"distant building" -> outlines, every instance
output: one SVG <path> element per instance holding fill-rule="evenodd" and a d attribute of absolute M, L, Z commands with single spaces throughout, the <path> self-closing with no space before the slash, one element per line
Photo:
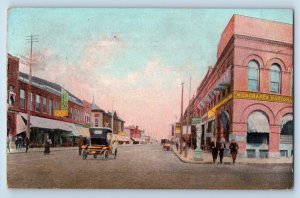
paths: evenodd
<path fill-rule="evenodd" d="M 97 127 L 107 127 L 112 128 L 112 113 L 108 111 L 109 112 L 106 112 L 95 104 L 93 102 L 91 105 L 91 112 L 92 126 Z M 118 134 L 119 132 L 124 130 L 124 125 L 125 121 L 124 121 L 118 116 L 116 112 L 114 112 L 113 119 L 113 132 L 114 134 Z"/>

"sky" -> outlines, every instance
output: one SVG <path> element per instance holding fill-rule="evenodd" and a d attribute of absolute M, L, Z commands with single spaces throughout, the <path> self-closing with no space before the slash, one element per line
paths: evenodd
<path fill-rule="evenodd" d="M 267 9 L 263 10 L 245 9 L 218 9 L 138 9 L 48 8 L 13 8 L 8 11 L 8 41 L 7 50 L 11 55 L 19 57 L 28 57 L 30 52 L 30 45 L 26 40 L 26 35 L 38 35 L 38 42 L 33 44 L 33 50 L 34 64 L 32 68 L 33 75 L 61 85 L 81 99 L 92 102 L 94 94 L 95 103 L 103 109 L 111 111 L 113 108 L 124 121 L 126 126 L 134 124 L 145 130 L 147 134 L 161 138 L 168 138 L 171 132 L 171 124 L 179 120 L 180 116 L 181 88 L 181 83 L 184 82 L 184 109 L 187 105 L 189 97 L 190 76 L 191 80 L 191 97 L 195 94 L 196 90 L 207 71 L 208 66 L 216 64 L 217 48 L 220 36 L 233 14 L 237 14 L 293 24 L 293 11 L 286 9 Z M 20 71 L 28 72 L 28 66 L 21 61 Z"/>

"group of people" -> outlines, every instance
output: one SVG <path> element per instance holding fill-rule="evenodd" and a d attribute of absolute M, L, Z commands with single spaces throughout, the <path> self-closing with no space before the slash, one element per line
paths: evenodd
<path fill-rule="evenodd" d="M 224 138 L 220 138 L 222 139 L 218 142 L 217 142 L 216 138 L 211 142 L 210 146 L 212 154 L 213 162 L 215 163 L 217 159 L 219 153 L 220 162 L 221 164 L 223 163 L 224 151 L 226 148 L 226 142 Z M 234 140 L 233 139 L 229 146 L 230 152 L 230 153 L 232 157 L 233 164 L 235 163 L 239 147 L 236 141 Z"/>

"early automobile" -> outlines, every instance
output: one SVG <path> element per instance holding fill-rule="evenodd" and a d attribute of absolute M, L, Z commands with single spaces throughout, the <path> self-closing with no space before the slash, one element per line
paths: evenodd
<path fill-rule="evenodd" d="M 114 140 L 113 136 L 112 131 L 110 128 L 104 127 L 91 127 L 90 129 L 89 127 L 90 137 L 90 143 L 82 146 L 82 159 L 86 159 L 88 155 L 93 155 L 94 158 L 97 158 L 97 155 L 102 155 L 104 160 L 106 160 L 110 157 L 108 156 L 112 154 L 115 159 L 117 156 L 117 147 L 115 143 L 114 145 Z"/>

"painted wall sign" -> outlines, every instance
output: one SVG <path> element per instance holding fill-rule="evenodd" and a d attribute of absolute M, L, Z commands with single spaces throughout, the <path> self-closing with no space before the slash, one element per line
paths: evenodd
<path fill-rule="evenodd" d="M 289 96 L 276 95 L 272 94 L 258 93 L 249 92 L 245 91 L 235 91 L 234 94 L 234 98 L 241 99 L 259 100 L 264 101 L 274 102 L 285 103 L 292 104 L 293 102 L 293 97 Z"/>

